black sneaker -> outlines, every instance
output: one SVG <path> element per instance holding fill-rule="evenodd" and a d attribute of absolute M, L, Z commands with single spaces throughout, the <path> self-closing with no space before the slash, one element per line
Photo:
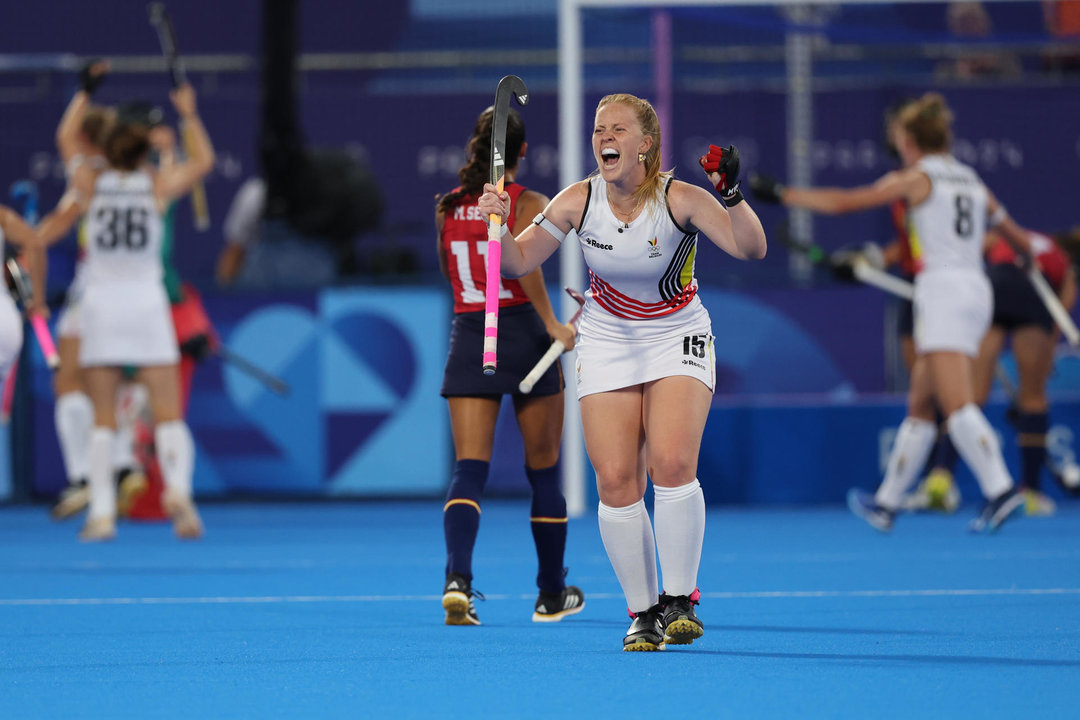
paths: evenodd
<path fill-rule="evenodd" d="M 987 532 L 995 532 L 1013 515 L 1023 511 L 1026 500 L 1025 495 L 1019 487 L 1014 486 L 993 500 L 986 503 L 980 513 L 969 525 L 969 531 L 974 533 Z"/>
<path fill-rule="evenodd" d="M 658 603 L 647 610 L 634 614 L 632 613 L 633 620 L 624 638 L 624 651 L 655 651 L 664 649 L 664 637 L 662 623 L 663 607 Z"/>
<path fill-rule="evenodd" d="M 578 587 L 570 585 L 558 594 L 550 595 L 541 592 L 537 600 L 532 618 L 532 622 L 557 622 L 567 616 L 579 613 L 584 609 L 585 601 L 583 593 Z"/>
<path fill-rule="evenodd" d="M 666 644 L 690 644 L 696 639 L 703 635 L 703 625 L 695 613 L 694 605 L 698 604 L 699 593 L 695 590 L 694 594 L 690 596 L 672 596 L 665 594 L 660 595 L 660 603 L 664 608 L 663 616 L 664 638 Z"/>
<path fill-rule="evenodd" d="M 456 573 L 451 573 L 447 578 L 442 599 L 442 604 L 446 612 L 445 625 L 480 625 L 474 604 L 474 596 L 482 600 L 484 595 L 470 588 L 470 582 L 461 575 Z"/>
<path fill-rule="evenodd" d="M 895 512 L 881 506 L 876 503 L 873 495 L 859 489 L 850 489 L 847 495 L 847 503 L 851 512 L 881 532 L 887 533 L 892 530 Z"/>

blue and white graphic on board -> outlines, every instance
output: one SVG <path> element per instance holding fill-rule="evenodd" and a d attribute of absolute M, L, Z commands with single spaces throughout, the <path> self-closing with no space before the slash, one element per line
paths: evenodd
<path fill-rule="evenodd" d="M 322 338 L 321 367 L 321 403 L 326 427 L 325 442 L 326 473 L 332 494 L 376 494 L 397 495 L 442 490 L 450 455 L 446 413 L 439 393 L 442 367 L 446 357 L 448 301 L 439 289 L 420 290 L 333 291 L 322 294 L 320 311 L 326 326 Z"/>

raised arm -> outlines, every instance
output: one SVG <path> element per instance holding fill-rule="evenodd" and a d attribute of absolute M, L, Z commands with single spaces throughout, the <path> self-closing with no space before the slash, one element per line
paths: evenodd
<path fill-rule="evenodd" d="M 197 182 L 209 174 L 215 164 L 215 154 L 209 137 L 198 115 L 194 90 L 190 84 L 186 83 L 170 93 L 170 97 L 180 116 L 190 139 L 188 150 L 188 156 L 185 160 L 160 169 L 157 178 L 156 192 L 161 205 L 166 205 L 171 201 L 187 194 Z"/>
<path fill-rule="evenodd" d="M 912 206 L 922 202 L 930 194 L 931 184 L 929 178 L 918 169 L 911 168 L 888 173 L 872 184 L 849 189 L 839 188 L 794 188 L 788 187 L 768 176 L 759 174 L 751 177 L 750 183 L 755 196 L 766 202 L 779 203 L 789 207 L 799 207 L 823 214 L 843 214 L 887 205 L 897 200 L 905 200 Z"/>
<path fill-rule="evenodd" d="M 80 75 L 81 89 L 74 94 L 62 117 L 56 133 L 56 144 L 62 160 L 66 164 L 82 151 L 79 139 L 83 121 L 90 106 L 92 94 L 104 79 L 109 69 L 109 63 L 105 61 L 95 61 L 83 67 Z"/>

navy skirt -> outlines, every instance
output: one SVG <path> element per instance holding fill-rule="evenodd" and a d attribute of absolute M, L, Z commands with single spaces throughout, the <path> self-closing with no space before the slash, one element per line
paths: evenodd
<path fill-rule="evenodd" d="M 1032 285 L 1024 270 L 1013 264 L 1000 263 L 989 266 L 987 273 L 993 289 L 994 303 L 993 325 L 1001 327 L 1008 331 L 1027 326 L 1037 326 L 1051 332 L 1055 325 L 1052 317 Z"/>
<path fill-rule="evenodd" d="M 463 396 L 496 396 L 506 394 L 519 395 L 518 385 L 549 348 L 552 341 L 542 321 L 531 304 L 500 308 L 499 316 L 496 372 L 490 376 L 483 374 L 484 311 L 455 314 L 453 319 L 448 354 L 441 391 L 442 397 Z M 560 362 L 556 361 L 537 382 L 529 395 L 536 396 L 556 394 L 563 389 Z"/>

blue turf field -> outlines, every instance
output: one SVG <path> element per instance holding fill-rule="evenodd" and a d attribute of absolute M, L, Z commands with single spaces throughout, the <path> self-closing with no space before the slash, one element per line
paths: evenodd
<path fill-rule="evenodd" d="M 206 505 L 207 539 L 197 544 L 179 544 L 166 525 L 122 525 L 116 542 L 92 547 L 75 542 L 78 523 L 54 524 L 41 507 L 0 508 L 0 718 L 529 717 L 873 718 L 1074 717 L 1080 697 L 1080 505 L 1064 503 L 1054 519 L 1020 519 L 995 536 L 968 536 L 964 530 L 971 506 L 954 516 L 903 517 L 892 537 L 880 536 L 838 507 L 809 510 L 710 509 L 700 579 L 706 636 L 693 645 L 655 653 L 622 653 L 620 640 L 627 624 L 624 602 L 601 545 L 594 517 L 571 521 L 568 554 L 570 580 L 586 590 L 587 608 L 559 624 L 532 624 L 535 564 L 525 502 L 486 502 L 476 553 L 476 585 L 489 599 L 477 605 L 484 627 L 444 627 L 440 603 L 443 557 L 440 503 L 386 504 Z"/>

